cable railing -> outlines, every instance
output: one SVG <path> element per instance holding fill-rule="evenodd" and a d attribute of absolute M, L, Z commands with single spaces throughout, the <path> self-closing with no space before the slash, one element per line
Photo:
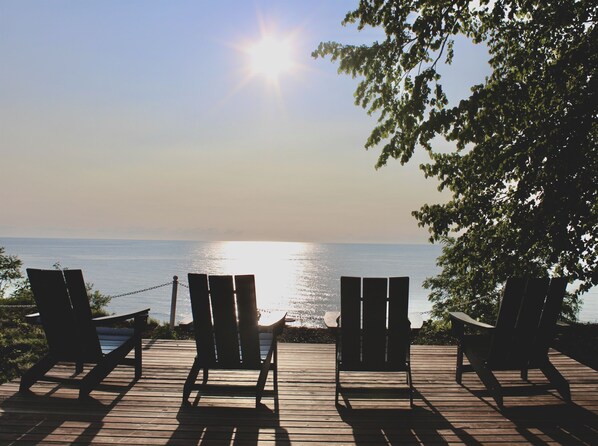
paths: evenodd
<path fill-rule="evenodd" d="M 105 295 L 111 299 L 124 297 L 139 294 L 168 286 L 172 286 L 171 301 L 171 311 L 169 321 L 171 327 L 174 327 L 176 312 L 176 303 L 178 292 L 178 285 L 188 289 L 188 285 L 179 281 L 177 276 L 175 274 L 172 281 L 167 282 L 145 288 L 113 295 Z M 38 307 L 34 304 L 0 304 L 0 309 L 34 308 Z"/>
<path fill-rule="evenodd" d="M 169 319 L 170 327 L 174 327 L 176 319 L 176 312 L 179 286 L 188 290 L 189 286 L 187 283 L 179 281 L 178 276 L 174 275 L 171 281 L 165 282 L 160 284 L 118 294 L 112 295 L 106 295 L 112 299 L 125 297 L 139 294 L 170 286 L 171 286 L 171 301 Z M 289 314 L 291 315 L 287 315 L 287 322 L 292 322 L 299 321 L 300 325 L 315 318 L 309 316 Z M 36 304 L 0 304 L 0 309 L 7 308 L 36 308 Z M 426 311 L 410 312 L 410 314 L 419 314 L 422 318 L 426 315 L 432 314 L 430 309 Z M 191 322 L 192 318 L 187 318 L 180 322 L 180 324 L 187 324 Z M 265 309 L 260 312 L 266 313 L 270 310 Z"/>

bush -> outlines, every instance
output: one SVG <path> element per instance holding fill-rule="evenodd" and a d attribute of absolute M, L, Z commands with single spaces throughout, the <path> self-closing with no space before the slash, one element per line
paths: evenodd
<path fill-rule="evenodd" d="M 30 305 L 32 300 L 31 292 L 23 288 L 16 297 L 2 299 L 2 306 L 0 310 L 0 383 L 11 380 L 19 376 L 30 367 L 42 356 L 47 352 L 47 344 L 43 331 L 40 327 L 28 324 L 25 320 L 25 315 L 35 311 L 35 307 L 11 307 L 6 305 Z"/>

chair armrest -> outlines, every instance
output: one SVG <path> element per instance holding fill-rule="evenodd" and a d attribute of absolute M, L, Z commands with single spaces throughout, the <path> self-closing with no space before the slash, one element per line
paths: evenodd
<path fill-rule="evenodd" d="M 339 324 L 340 316 L 340 312 L 338 311 L 327 311 L 324 316 L 324 322 L 327 328 L 338 328 Z"/>
<path fill-rule="evenodd" d="M 27 323 L 34 325 L 38 325 L 41 324 L 41 317 L 39 312 L 35 313 L 33 313 L 25 315 L 25 319 Z"/>
<path fill-rule="evenodd" d="M 577 321 L 558 320 L 556 323 L 554 330 L 556 332 L 554 333 L 563 334 L 567 333 L 576 328 L 578 328 L 584 325 L 583 323 L 575 322 Z"/>
<path fill-rule="evenodd" d="M 466 326 L 469 327 L 485 330 L 487 331 L 495 328 L 494 326 L 478 321 L 472 318 L 466 314 L 461 312 L 449 312 L 451 323 L 451 331 L 453 335 L 458 338 L 462 338 Z"/>
<path fill-rule="evenodd" d="M 408 313 L 408 318 L 410 322 L 410 326 L 411 330 L 417 331 L 421 329 L 425 321 L 423 318 L 421 313 Z"/>
<path fill-rule="evenodd" d="M 472 327 L 484 329 L 491 329 L 496 328 L 492 325 L 488 324 L 475 320 L 466 314 L 461 312 L 451 312 L 449 313 L 452 324 L 457 324 L 466 325 Z"/>
<path fill-rule="evenodd" d="M 286 312 L 282 311 L 277 311 L 269 313 L 262 313 L 259 319 L 259 332 L 272 332 L 277 335 L 281 334 L 286 322 Z"/>
<path fill-rule="evenodd" d="M 149 314 L 150 309 L 149 308 L 132 313 L 106 316 L 93 318 L 92 323 L 97 326 L 116 323 L 128 320 L 133 319 L 147 318 Z"/>

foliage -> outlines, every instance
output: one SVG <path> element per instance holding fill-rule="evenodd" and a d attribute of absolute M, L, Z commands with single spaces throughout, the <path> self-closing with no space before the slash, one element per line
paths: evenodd
<path fill-rule="evenodd" d="M 23 262 L 15 256 L 5 254 L 5 248 L 0 246 L 0 298 L 4 297 L 5 291 L 8 285 L 22 278 L 22 275 L 20 270 Z"/>
<path fill-rule="evenodd" d="M 452 345 L 456 344 L 456 340 L 453 336 L 450 329 L 450 324 L 443 320 L 428 320 L 422 325 L 421 329 L 417 330 L 411 344 L 418 345 Z"/>
<path fill-rule="evenodd" d="M 170 324 L 166 323 L 164 324 L 156 324 L 151 332 L 152 339 L 179 339 L 179 336 L 176 330 L 171 328 Z"/>
<path fill-rule="evenodd" d="M 335 335 L 330 329 L 322 328 L 311 328 L 299 326 L 286 326 L 282 333 L 278 338 L 278 342 L 295 343 L 335 343 Z"/>
<path fill-rule="evenodd" d="M 20 286 L 10 297 L 2 299 L 2 307 L 0 307 L 0 383 L 10 380 L 18 376 L 36 362 L 47 350 L 47 345 L 43 331 L 40 327 L 25 323 L 25 315 L 35 310 L 35 304 L 29 286 Z"/>
<path fill-rule="evenodd" d="M 108 313 L 105 309 L 105 306 L 112 300 L 112 296 L 107 295 L 103 294 L 99 291 L 93 289 L 93 283 L 86 283 L 86 286 L 89 299 L 90 305 L 91 310 L 94 317 L 108 315 Z"/>
<path fill-rule="evenodd" d="M 356 10 L 348 13 L 343 24 L 357 24 L 358 28 L 381 27 L 385 32 L 385 40 L 367 45 L 343 45 L 335 42 L 321 43 L 313 55 L 339 61 L 339 72 L 362 77 L 355 93 L 356 103 L 379 118 L 365 145 L 367 149 L 382 145 L 377 167 L 384 166 L 390 157 L 407 164 L 417 146 L 427 151 L 431 161 L 420 166 L 426 176 L 439 179 L 439 189 L 451 191 L 451 199 L 443 204 L 425 205 L 413 213 L 421 226 L 429 227 L 430 241 L 444 243 L 443 253 L 438 262 L 443 272 L 424 283 L 431 291 L 435 317 L 444 316 L 449 309 L 466 308 L 476 316 L 492 317 L 501 285 L 510 276 L 564 275 L 581 285 L 567 301 L 567 315 L 575 317 L 578 296 L 598 283 L 598 79 L 598 31 L 596 27 L 598 3 L 587 0 L 478 0 L 361 0 Z M 442 85 L 441 66 L 453 61 L 453 42 L 457 36 L 488 48 L 491 73 L 482 84 L 472 86 L 470 96 L 450 105 Z M 439 149 L 442 139 L 454 148 L 449 151 Z"/>

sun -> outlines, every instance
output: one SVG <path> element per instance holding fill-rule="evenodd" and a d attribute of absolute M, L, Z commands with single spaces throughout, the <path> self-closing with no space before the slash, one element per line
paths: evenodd
<path fill-rule="evenodd" d="M 261 41 L 251 46 L 248 51 L 250 58 L 250 62 L 251 70 L 253 75 L 263 75 L 271 80 L 277 80 L 280 74 L 290 70 L 292 66 L 291 51 L 291 46 L 287 40 L 279 40 L 272 36 L 264 36 Z"/>

